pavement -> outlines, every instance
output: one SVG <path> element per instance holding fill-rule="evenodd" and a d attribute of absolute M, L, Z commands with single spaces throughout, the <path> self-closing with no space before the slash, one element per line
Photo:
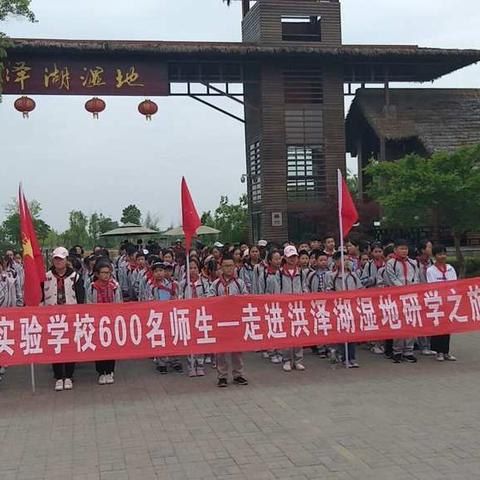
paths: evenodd
<path fill-rule="evenodd" d="M 452 347 L 459 361 L 441 363 L 423 356 L 417 364 L 395 364 L 360 349 L 360 370 L 350 370 L 331 366 L 325 361 L 307 353 L 305 361 L 308 371 L 285 373 L 256 354 L 246 354 L 246 373 L 251 385 L 218 389 L 215 385 L 215 372 L 209 369 L 207 377 L 192 379 L 180 374 L 157 375 L 150 360 L 118 363 L 115 386 L 97 386 L 93 364 L 83 364 L 77 369 L 74 391 L 54 393 L 50 366 L 37 366 L 37 394 L 31 395 L 29 367 L 11 367 L 0 385 L 0 480 L 167 480 L 200 479 L 259 480 L 342 480 L 365 479 L 400 480 L 453 480 L 480 479 L 480 334 L 454 336 Z"/>

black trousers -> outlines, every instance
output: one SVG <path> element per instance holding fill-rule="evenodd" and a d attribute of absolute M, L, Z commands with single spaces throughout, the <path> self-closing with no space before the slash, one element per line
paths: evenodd
<path fill-rule="evenodd" d="M 385 340 L 385 354 L 390 355 L 394 354 L 393 353 L 393 340 Z"/>
<path fill-rule="evenodd" d="M 113 373 L 115 369 L 115 360 L 105 360 L 101 361 L 96 361 L 95 364 L 97 373 L 100 375 Z"/>
<path fill-rule="evenodd" d="M 450 349 L 450 335 L 442 335 L 438 336 L 432 336 L 431 339 L 431 348 L 432 350 L 438 352 L 436 353 L 448 354 Z"/>
<path fill-rule="evenodd" d="M 67 378 L 72 378 L 74 373 L 75 367 L 75 363 L 54 363 L 56 364 L 52 364 L 52 366 L 54 374 L 54 378 L 57 380 L 61 380 Z"/>

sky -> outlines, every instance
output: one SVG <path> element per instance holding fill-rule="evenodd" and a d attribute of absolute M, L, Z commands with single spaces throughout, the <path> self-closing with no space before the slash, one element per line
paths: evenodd
<path fill-rule="evenodd" d="M 22 181 L 28 198 L 34 198 L 42 203 L 44 220 L 60 232 L 68 227 L 68 212 L 77 208 L 88 214 L 98 211 L 119 220 L 122 208 L 134 202 L 144 214 L 149 211 L 159 219 L 162 227 L 179 224 L 180 214 L 180 178 L 185 174 L 199 211 L 214 210 L 223 194 L 235 201 L 246 189 L 239 179 L 245 171 L 244 131 L 242 124 L 190 99 L 169 97 L 153 98 L 159 104 L 159 113 L 149 123 L 136 111 L 140 98 L 106 98 L 107 110 L 95 121 L 84 109 L 85 97 L 34 96 L 38 106 L 27 121 L 12 107 L 15 97 L 4 96 L 0 108 L 0 163 L 4 177 L 0 189 L 0 222 L 4 217 L 3 206 L 9 203 L 16 193 L 18 182 Z M 241 41 L 241 15 L 239 1 L 229 8 L 219 0 L 89 0 L 79 2 L 60 0 L 33 0 L 32 7 L 39 21 L 35 24 L 14 18 L 0 24 L 0 30 L 13 37 L 38 38 L 219 41 Z M 421 46 L 449 48 L 480 48 L 480 11 L 477 0 L 403 0 L 399 2 L 380 0 L 342 0 L 343 42 L 357 44 L 415 44 Z M 480 64 L 462 70 L 424 87 L 480 88 Z M 229 110 L 241 113 L 236 106 L 228 103 Z"/>

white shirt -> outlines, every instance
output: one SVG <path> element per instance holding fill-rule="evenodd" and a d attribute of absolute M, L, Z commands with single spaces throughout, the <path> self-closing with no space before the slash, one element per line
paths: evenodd
<path fill-rule="evenodd" d="M 433 283 L 447 281 L 452 281 L 457 280 L 457 275 L 455 269 L 451 265 L 447 264 L 446 267 L 445 276 L 442 271 L 434 265 L 429 267 L 426 274 L 428 284 L 429 283 Z"/>

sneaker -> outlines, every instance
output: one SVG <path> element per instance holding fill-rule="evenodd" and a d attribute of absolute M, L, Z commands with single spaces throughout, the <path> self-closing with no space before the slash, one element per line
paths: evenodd
<path fill-rule="evenodd" d="M 402 355 L 400 354 L 393 354 L 392 357 L 393 362 L 398 364 L 402 362 Z"/>
<path fill-rule="evenodd" d="M 200 377 L 205 376 L 205 370 L 203 366 L 197 366 L 196 373 L 196 375 Z"/>
<path fill-rule="evenodd" d="M 373 346 L 371 350 L 373 354 L 378 355 L 384 354 L 385 353 L 383 348 L 379 346 L 375 345 L 376 346 Z"/>
<path fill-rule="evenodd" d="M 211 364 L 211 368 L 214 369 L 218 368 L 217 367 L 216 358 L 212 358 Z"/>
<path fill-rule="evenodd" d="M 270 360 L 272 364 L 280 364 L 282 361 L 282 357 L 279 355 L 273 355 Z"/>
<path fill-rule="evenodd" d="M 211 364 L 212 358 L 210 355 L 206 355 L 204 360 L 205 364 Z"/>
<path fill-rule="evenodd" d="M 294 366 L 295 369 L 299 371 L 305 371 L 306 369 L 306 367 L 301 363 L 295 363 Z"/>
<path fill-rule="evenodd" d="M 445 356 L 444 356 L 446 361 L 455 361 L 457 360 L 455 356 L 450 354 L 445 354 Z"/>
<path fill-rule="evenodd" d="M 0 367 L 0 376 L 3 376 L 6 372 L 6 367 Z"/>
<path fill-rule="evenodd" d="M 313 355 L 319 355 L 320 351 L 319 353 L 319 348 L 317 346 L 313 346 L 312 348 L 311 346 L 311 351 Z"/>
<path fill-rule="evenodd" d="M 193 367 L 188 369 L 188 376 L 191 377 L 195 377 L 197 376 L 197 372 L 196 368 Z"/>
<path fill-rule="evenodd" d="M 443 362 L 445 359 L 444 354 L 442 353 L 437 353 L 436 358 L 437 361 Z"/>
<path fill-rule="evenodd" d="M 324 349 L 319 349 L 319 353 L 318 354 L 319 358 L 324 359 L 328 357 L 326 349 L 322 348 Z"/>
<path fill-rule="evenodd" d="M 99 376 L 98 380 L 98 384 L 101 385 L 105 385 L 106 383 L 106 375 L 103 374 Z"/>
<path fill-rule="evenodd" d="M 181 363 L 175 363 L 172 365 L 172 369 L 176 372 L 179 373 L 183 373 L 183 367 Z"/>
<path fill-rule="evenodd" d="M 72 379 L 68 378 L 67 377 L 64 381 L 64 390 L 72 390 L 73 388 L 73 383 Z"/>
<path fill-rule="evenodd" d="M 60 379 L 56 381 L 55 386 L 55 391 L 63 391 L 64 389 L 64 381 L 61 379 Z"/>
<path fill-rule="evenodd" d="M 217 384 L 218 387 L 223 388 L 224 388 L 228 386 L 228 382 L 226 378 L 219 378 Z"/>
<path fill-rule="evenodd" d="M 114 383 L 114 374 L 112 373 L 105 375 L 105 383 L 110 385 Z"/>
<path fill-rule="evenodd" d="M 350 368 L 359 368 L 359 365 L 357 361 L 356 360 L 352 360 L 350 363 Z"/>
<path fill-rule="evenodd" d="M 285 362 L 283 365 L 283 371 L 287 372 L 291 372 L 292 371 L 292 367 L 290 362 Z"/>
<path fill-rule="evenodd" d="M 238 385 L 248 385 L 248 380 L 245 378 L 241 376 L 240 376 L 233 378 L 233 383 L 237 384 Z"/>
<path fill-rule="evenodd" d="M 408 354 L 410 355 L 404 355 L 403 358 L 405 362 L 410 363 L 417 363 L 417 359 L 414 355 Z"/>
<path fill-rule="evenodd" d="M 168 373 L 168 371 L 167 366 L 157 366 L 156 369 L 159 373 L 163 375 Z"/>
<path fill-rule="evenodd" d="M 421 351 L 421 353 L 422 355 L 427 356 L 433 356 L 437 354 L 438 353 L 434 351 L 427 348 L 426 348 Z"/>
<path fill-rule="evenodd" d="M 269 352 L 267 351 L 263 351 L 262 354 L 262 358 L 265 359 L 269 359 L 270 357 Z"/>

